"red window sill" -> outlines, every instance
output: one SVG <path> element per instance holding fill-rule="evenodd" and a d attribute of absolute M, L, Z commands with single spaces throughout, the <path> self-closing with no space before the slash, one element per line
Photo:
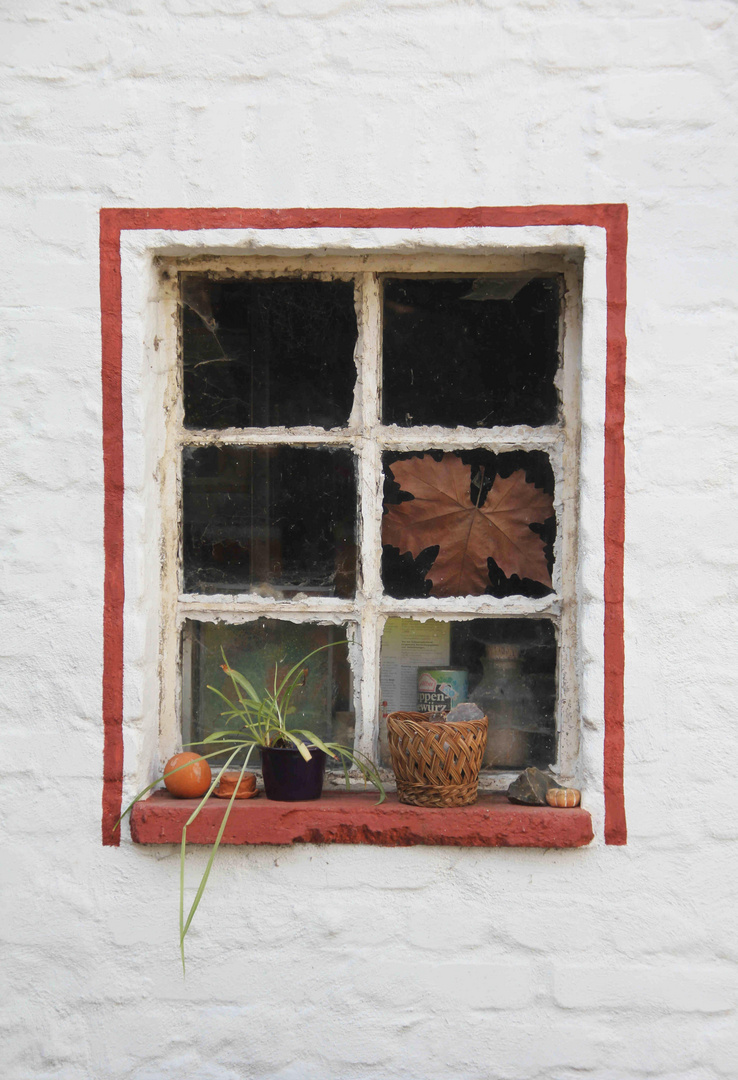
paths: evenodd
<path fill-rule="evenodd" d="M 399 803 L 395 794 L 388 794 L 385 804 L 377 805 L 376 794 L 327 791 L 318 801 L 290 803 L 270 801 L 263 797 L 234 803 L 221 843 L 287 845 L 295 843 L 342 843 L 387 846 L 442 845 L 448 846 L 564 848 L 586 846 L 593 838 L 590 814 L 582 808 L 562 809 L 513 805 L 503 794 L 483 793 L 473 806 L 448 809 L 420 808 Z M 182 828 L 197 805 L 197 800 L 180 800 L 158 791 L 145 801 L 138 802 L 132 812 L 131 828 L 133 841 L 140 844 L 180 843 Z M 213 843 L 228 802 L 212 798 L 188 830 L 187 841 L 198 844 Z"/>

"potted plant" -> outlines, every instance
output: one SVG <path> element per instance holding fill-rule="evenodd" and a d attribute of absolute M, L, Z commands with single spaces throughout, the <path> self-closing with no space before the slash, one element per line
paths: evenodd
<path fill-rule="evenodd" d="M 184 941 L 205 888 L 242 779 L 255 749 L 260 751 L 267 798 L 289 800 L 318 798 L 321 793 L 326 757 L 341 761 L 347 788 L 350 784 L 350 766 L 355 767 L 366 781 L 370 781 L 378 790 L 380 804 L 385 798 L 385 791 L 376 766 L 365 755 L 335 742 L 326 742 L 307 729 L 288 726 L 288 718 L 297 711 L 292 702 L 295 692 L 306 683 L 308 675 L 307 661 L 315 654 L 342 642 L 333 642 L 312 651 L 295 664 L 280 681 L 276 664 L 272 687 L 259 692 L 244 675 L 229 666 L 224 652 L 222 668 L 233 684 L 235 702 L 215 687 L 207 687 L 225 703 L 223 728 L 212 733 L 202 741 L 188 745 L 207 747 L 209 752 L 201 755 L 203 760 L 228 753 L 227 761 L 220 767 L 198 805 L 183 827 L 180 858 L 180 949 L 184 971 Z M 184 916 L 184 878 L 187 828 L 195 821 L 224 774 L 242 754 L 243 760 L 204 872 L 188 915 Z M 160 783 L 182 770 L 192 767 L 191 755 L 186 755 L 188 760 L 165 773 L 137 794 L 118 820 L 116 828 L 138 801 Z"/>
<path fill-rule="evenodd" d="M 221 714 L 228 726 L 209 735 L 202 743 L 219 745 L 224 750 L 229 751 L 236 747 L 247 751 L 244 768 L 257 746 L 260 753 L 266 798 L 282 801 L 294 801 L 319 798 L 321 794 L 326 757 L 340 760 L 348 784 L 350 764 L 354 766 L 384 794 L 377 770 L 369 760 L 338 743 L 322 741 L 313 731 L 288 725 L 288 718 L 297 711 L 291 703 L 295 692 L 305 685 L 308 675 L 306 663 L 313 655 L 340 643 L 336 642 L 314 650 L 294 665 L 280 681 L 276 664 L 272 688 L 258 693 L 251 681 L 229 666 L 224 654 L 222 668 L 232 683 L 236 698 L 235 702 L 215 687 L 207 687 L 227 706 Z"/>

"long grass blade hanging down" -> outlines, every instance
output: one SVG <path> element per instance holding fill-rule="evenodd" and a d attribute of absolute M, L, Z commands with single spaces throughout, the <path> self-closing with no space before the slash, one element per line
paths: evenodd
<path fill-rule="evenodd" d="M 265 688 L 261 697 L 251 682 L 230 666 L 224 651 L 222 668 L 231 681 L 237 701 L 237 705 L 216 687 L 207 687 L 227 706 L 221 714 L 227 724 L 238 721 L 242 727 L 226 727 L 210 733 L 207 737 L 188 746 L 218 747 L 201 756 L 205 759 L 228 754 L 226 762 L 220 768 L 205 794 L 183 827 L 180 846 L 179 891 L 179 948 L 184 973 L 186 969 L 184 943 L 205 889 L 231 813 L 236 795 L 255 748 L 291 743 L 306 761 L 311 760 L 310 745 L 341 763 L 347 787 L 350 787 L 350 767 L 357 768 L 365 783 L 370 782 L 377 788 L 380 804 L 385 798 L 385 791 L 376 765 L 365 755 L 336 743 L 323 741 L 309 729 L 286 727 L 293 696 L 299 685 L 304 685 L 308 675 L 307 661 L 317 653 L 345 642 L 339 641 L 316 648 L 292 667 L 280 682 L 276 664 L 272 690 Z M 238 781 L 226 807 L 207 863 L 192 903 L 185 919 L 185 869 L 187 846 L 187 830 L 197 819 L 228 767 L 243 751 L 244 757 Z M 162 780 L 192 763 L 187 762 L 159 777 L 136 795 L 116 823 L 116 828 L 137 802 L 151 791 Z"/>

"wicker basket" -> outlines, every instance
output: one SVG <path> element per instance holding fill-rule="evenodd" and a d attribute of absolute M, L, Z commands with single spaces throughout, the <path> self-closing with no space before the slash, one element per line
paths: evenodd
<path fill-rule="evenodd" d="M 453 807 L 469 805 L 476 801 L 479 774 L 487 739 L 488 722 L 486 716 L 480 719 L 455 723 L 430 722 L 424 718 L 426 714 L 415 712 L 394 712 L 388 716 L 387 724 L 390 752 L 400 802 L 429 807 Z"/>

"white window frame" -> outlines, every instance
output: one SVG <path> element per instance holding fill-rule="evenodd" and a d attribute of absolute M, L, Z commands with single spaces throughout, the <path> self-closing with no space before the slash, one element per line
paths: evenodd
<path fill-rule="evenodd" d="M 356 686 L 356 747 L 374 757 L 377 747 L 379 712 L 379 658 L 382 626 L 389 616 L 459 621 L 477 618 L 546 617 L 556 625 L 558 640 L 558 760 L 555 771 L 567 781 L 580 776 L 581 690 L 591 702 L 602 674 L 601 652 L 582 642 L 584 590 L 590 613 L 601 587 L 601 546 L 582 561 L 580 521 L 596 520 L 602 500 L 592 488 L 587 509 L 580 505 L 582 451 L 590 458 L 595 445 L 586 445 L 586 435 L 602 429 L 597 423 L 580 423 L 582 401 L 604 404 L 604 240 L 596 226 L 409 231 L 412 247 L 393 230 L 299 230 L 252 232 L 238 240 L 257 255 L 234 250 L 232 233 L 225 248 L 209 234 L 132 234 L 122 245 L 123 290 L 126 579 L 124 738 L 135 743 L 127 752 L 126 787 L 140 786 L 181 743 L 182 698 L 181 627 L 186 619 L 237 623 L 263 617 L 338 625 L 355 622 L 359 631 L 349 650 Z M 565 285 L 561 341 L 562 363 L 557 376 L 564 422 L 544 428 L 513 427 L 481 429 L 383 426 L 380 422 L 380 274 L 508 274 L 519 270 L 563 274 Z M 211 272 L 225 276 L 254 273 L 278 276 L 309 273 L 357 280 L 358 339 L 356 353 L 359 376 L 350 424 L 342 430 L 268 428 L 197 432 L 184 429 L 178 334 L 179 272 Z M 360 528 L 363 571 L 355 600 L 321 597 L 278 600 L 253 595 L 195 596 L 181 593 L 181 446 L 226 444 L 349 445 L 359 452 Z M 554 593 L 541 599 L 481 596 L 400 600 L 384 596 L 380 581 L 383 450 L 466 449 L 478 447 L 496 451 L 544 449 L 554 470 L 557 531 L 553 577 Z M 593 297 L 593 318 L 582 323 L 582 303 L 586 283 L 602 296 L 601 307 Z M 582 363 L 583 331 L 597 361 L 588 380 Z M 511 774 L 484 774 L 485 787 L 505 787 Z M 150 709 L 155 695 L 157 724 L 152 726 Z M 141 385 L 126 383 L 138 371 Z M 141 542 L 131 543 L 131 526 Z"/>

